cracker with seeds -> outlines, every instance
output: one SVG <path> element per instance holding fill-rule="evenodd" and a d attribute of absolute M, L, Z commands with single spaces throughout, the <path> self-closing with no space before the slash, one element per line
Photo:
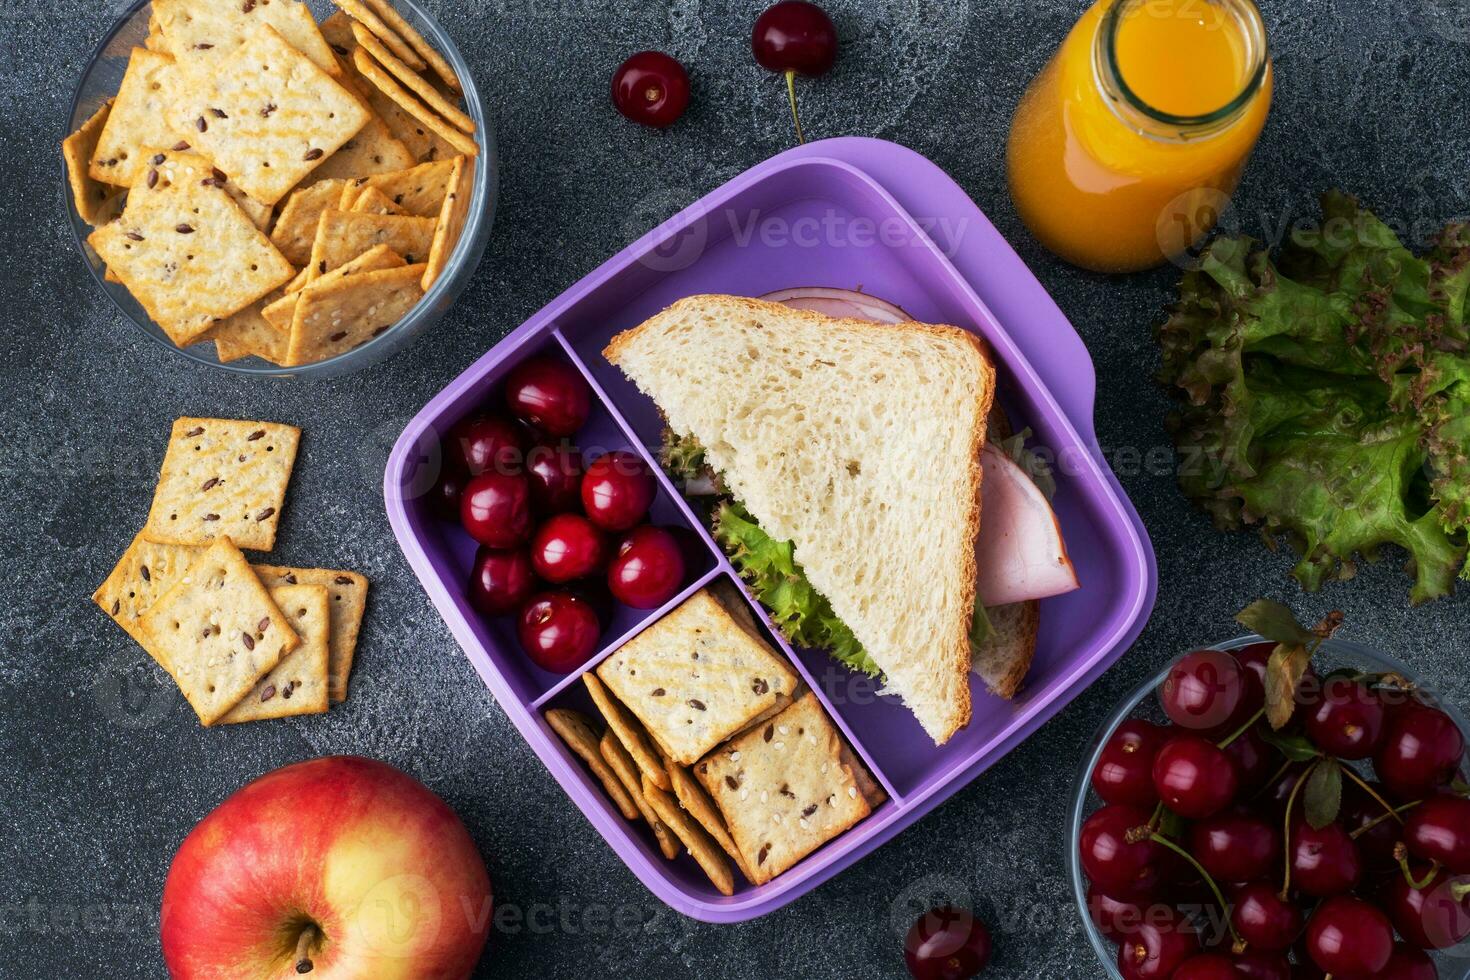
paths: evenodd
<path fill-rule="evenodd" d="M 328 74 L 336 75 L 339 71 L 335 58 L 306 4 L 293 0 L 154 0 L 152 10 L 164 38 L 180 69 L 197 79 L 203 79 L 222 69 L 227 58 L 247 42 L 253 29 L 260 23 L 269 24 L 290 45 Z"/>
<path fill-rule="evenodd" d="M 361 0 L 332 0 L 335 4 L 353 20 L 364 25 L 379 38 L 401 59 L 415 70 L 422 70 L 428 67 L 418 53 L 387 24 L 378 15 L 376 11 Z"/>
<path fill-rule="evenodd" d="M 288 654 L 298 646 L 301 641 L 237 547 L 224 536 L 201 553 L 185 575 L 141 618 L 139 626 L 148 646 L 167 662 L 175 681 L 206 727 L 216 723 Z"/>
<path fill-rule="evenodd" d="M 287 335 L 274 327 L 264 316 L 264 309 L 282 296 L 281 290 L 277 290 L 217 324 L 199 339 L 214 342 L 219 360 L 223 363 L 229 363 L 250 356 L 256 356 L 279 366 L 285 366 L 289 339 Z"/>
<path fill-rule="evenodd" d="M 614 734 L 609 731 L 604 733 L 599 743 L 599 748 L 604 760 L 617 777 L 651 829 L 664 857 L 670 861 L 678 856 L 679 844 L 673 833 L 653 812 L 641 790 L 641 777 L 635 762 Z"/>
<path fill-rule="evenodd" d="M 255 684 L 254 688 L 219 720 L 224 724 L 230 724 L 322 713 L 329 709 L 328 637 L 329 633 L 329 600 L 326 588 L 312 585 L 296 585 L 269 589 L 270 595 L 300 639 L 300 644 Z"/>
<path fill-rule="evenodd" d="M 682 766 L 692 764 L 794 690 L 798 680 L 794 672 L 764 642 L 741 626 L 709 589 L 702 589 L 611 655 L 596 668 L 597 675 Z"/>
<path fill-rule="evenodd" d="M 62 146 L 74 207 L 81 218 L 92 226 L 102 225 L 116 217 L 121 211 L 124 198 L 123 192 L 116 187 L 93 178 L 90 173 L 90 164 L 107 121 L 114 100 L 108 99 L 78 129 L 64 140 Z"/>
<path fill-rule="evenodd" d="M 642 775 L 661 788 L 667 790 L 672 788 L 662 757 L 657 749 L 648 741 L 647 734 L 635 717 L 615 699 L 594 673 L 586 672 L 582 677 L 592 699 L 606 721 L 610 730 L 614 733 L 636 763 Z"/>
<path fill-rule="evenodd" d="M 132 195 L 122 217 L 92 232 L 87 242 L 175 344 L 185 347 L 220 321 L 245 308 L 289 280 L 295 270 L 221 187 L 187 180 L 167 188 Z"/>
<path fill-rule="evenodd" d="M 172 115 L 191 141 L 255 200 L 272 206 L 368 124 L 369 112 L 359 99 L 282 38 L 269 24 L 256 24 L 243 44 L 221 62 L 206 82 L 187 87 Z"/>
<path fill-rule="evenodd" d="M 205 545 L 228 535 L 239 547 L 268 552 L 273 547 L 280 514 L 299 443 L 300 430 L 293 426 L 264 422 L 181 417 L 174 425 L 143 536 L 152 542 Z"/>
<path fill-rule="evenodd" d="M 378 116 L 370 111 L 370 118 L 363 128 L 322 164 L 308 179 L 308 183 L 323 179 L 343 179 L 381 173 L 394 172 L 413 165 L 417 159 L 406 145 L 397 138 Z"/>
<path fill-rule="evenodd" d="M 144 47 L 157 52 L 168 53 L 169 47 L 162 33 L 161 27 L 156 14 L 150 9 L 147 27 L 147 34 L 144 40 Z"/>
<path fill-rule="evenodd" d="M 452 67 L 440 52 L 405 18 L 396 9 L 390 0 L 363 0 L 368 7 L 378 14 L 386 25 L 418 54 L 453 93 L 461 93 L 462 86 Z"/>
<path fill-rule="evenodd" d="M 574 711 L 556 708 L 545 711 L 546 722 L 569 748 L 583 761 L 602 784 L 618 809 L 627 820 L 636 820 L 640 815 L 640 811 L 602 756 L 599 745 L 599 736 L 586 716 Z"/>
<path fill-rule="evenodd" d="M 757 885 L 765 883 L 872 813 L 849 765 L 843 762 L 841 737 L 811 692 L 764 726 L 718 747 L 693 767 L 693 773 L 714 800 Z"/>
<path fill-rule="evenodd" d="M 455 158 L 454 167 L 446 185 L 446 193 L 436 227 L 422 286 L 427 293 L 443 273 L 461 238 L 468 216 L 474 192 L 473 183 L 477 160 L 460 156 Z"/>
<path fill-rule="evenodd" d="M 358 45 L 413 95 L 419 99 L 431 110 L 463 132 L 472 134 L 477 130 L 473 119 L 430 83 L 396 56 L 368 30 L 358 23 L 352 29 Z"/>
<path fill-rule="evenodd" d="M 443 209 L 450 182 L 454 174 L 456 159 L 425 163 L 400 172 L 360 177 L 347 183 L 342 192 L 339 209 L 353 211 L 357 197 L 369 189 L 376 189 L 406 213 L 417 216 L 437 219 Z"/>
<path fill-rule="evenodd" d="M 138 620 L 181 578 L 203 549 L 191 546 L 150 543 L 140 534 L 135 537 L 110 574 L 93 595 L 94 602 L 135 640 L 142 644 L 144 639 Z M 170 667 L 160 660 L 160 665 L 167 671 Z"/>
<path fill-rule="evenodd" d="M 329 208 L 320 217 L 308 266 L 311 282 L 380 245 L 387 245 L 410 265 L 425 262 L 432 244 L 435 228 L 435 219 L 406 216 L 360 214 Z"/>
<path fill-rule="evenodd" d="M 353 275 L 402 267 L 407 263 L 387 245 L 379 245 L 314 281 L 311 286 L 327 286 Z M 305 283 L 301 289 L 293 292 L 288 291 L 278 299 L 270 303 L 262 310 L 262 314 L 282 335 L 288 343 L 295 316 L 296 306 L 305 290 Z M 283 355 L 289 354 L 289 349 Z"/>
<path fill-rule="evenodd" d="M 369 187 L 359 194 L 349 210 L 358 213 L 378 214 L 387 215 L 403 215 L 408 213 L 403 208 L 396 204 L 375 187 Z"/>
<path fill-rule="evenodd" d="M 315 363 L 344 353 L 379 336 L 403 318 L 424 297 L 421 282 L 426 265 L 421 263 L 400 268 L 365 272 L 325 285 L 319 280 L 301 292 L 296 306 L 287 357 L 290 364 L 297 365 Z"/>
<path fill-rule="evenodd" d="M 743 856 L 730 835 L 718 810 L 698 781 L 694 779 L 684 767 L 670 762 L 667 767 L 678 803 L 709 835 L 733 861 L 746 879 L 753 882 L 753 876 L 745 864 Z"/>
<path fill-rule="evenodd" d="M 133 190 L 134 195 L 190 182 L 196 182 L 221 188 L 260 231 L 264 232 L 269 226 L 274 208 L 253 200 L 231 179 L 202 154 L 189 150 L 156 148 L 145 151 L 147 170 L 139 183 Z"/>
<path fill-rule="evenodd" d="M 181 138 L 168 113 L 177 95 L 174 59 L 169 55 L 142 48 L 133 48 L 126 71 L 90 160 L 89 173 L 93 179 L 118 186 L 132 186 L 146 172 L 145 149 L 152 147 L 174 145 Z"/>
<path fill-rule="evenodd" d="M 734 879 L 725 856 L 705 831 L 683 811 L 667 791 L 654 784 L 645 773 L 641 786 L 647 802 L 659 819 L 670 827 L 721 894 L 728 896 L 734 893 Z"/>
<path fill-rule="evenodd" d="M 282 206 L 270 235 L 271 241 L 293 265 L 304 267 L 309 263 L 318 225 L 322 212 L 337 205 L 344 187 L 348 182 L 344 177 L 321 180 L 293 191 Z"/>
<path fill-rule="evenodd" d="M 412 158 L 410 164 L 390 169 L 403 169 L 415 162 L 427 162 L 454 157 L 455 151 L 451 146 L 391 99 L 359 73 L 349 53 L 341 61 L 344 81 L 364 98 L 372 111 L 384 124 L 392 136 L 406 147 Z M 357 47 L 349 28 L 348 35 L 353 51 Z"/>
<path fill-rule="evenodd" d="M 459 153 L 469 156 L 478 156 L 478 146 L 475 140 L 439 115 L 396 81 L 388 71 L 374 61 L 360 46 L 353 53 L 353 63 L 359 74 L 410 115 L 416 119 Z"/>
<path fill-rule="evenodd" d="M 262 583 L 271 588 L 301 584 L 326 587 L 330 598 L 329 672 L 330 677 L 329 694 L 333 702 L 345 701 L 362 621 L 365 613 L 369 582 L 366 577 L 356 572 L 337 569 L 313 569 L 278 566 L 256 565 L 255 570 Z"/>

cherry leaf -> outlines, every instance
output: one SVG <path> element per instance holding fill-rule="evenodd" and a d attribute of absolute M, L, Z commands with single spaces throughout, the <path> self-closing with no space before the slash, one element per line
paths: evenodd
<path fill-rule="evenodd" d="M 1307 821 L 1315 829 L 1320 830 L 1335 822 L 1341 810 L 1343 777 L 1340 763 L 1335 758 L 1324 758 L 1314 768 L 1304 789 L 1304 810 Z"/>
<path fill-rule="evenodd" d="M 1265 678 L 1267 718 L 1273 730 L 1279 731 L 1290 721 L 1296 707 L 1296 695 L 1310 663 L 1311 654 L 1305 645 L 1278 644 L 1268 661 Z"/>
<path fill-rule="evenodd" d="M 1262 732 L 1261 737 L 1290 761 L 1299 763 L 1313 760 L 1323 755 L 1305 735 L 1284 735 L 1271 732 Z"/>
<path fill-rule="evenodd" d="M 1166 807 L 1162 811 L 1160 822 L 1160 833 L 1164 836 L 1176 840 L 1182 840 L 1188 828 L 1183 818 Z"/>
<path fill-rule="evenodd" d="M 1263 599 L 1254 602 L 1236 616 L 1236 621 L 1267 639 L 1280 644 L 1305 645 L 1317 639 L 1317 635 L 1299 623 L 1289 608 L 1282 604 L 1271 600 Z"/>

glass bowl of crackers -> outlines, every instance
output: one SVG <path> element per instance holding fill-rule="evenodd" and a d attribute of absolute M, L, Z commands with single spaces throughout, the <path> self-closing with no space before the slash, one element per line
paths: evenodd
<path fill-rule="evenodd" d="M 495 145 L 473 77 L 446 33 L 412 0 L 139 0 L 130 4 L 96 49 L 76 88 L 63 155 L 65 195 L 78 246 L 95 279 L 121 312 L 148 336 L 198 363 L 241 374 L 288 377 L 351 374 L 402 349 L 445 315 L 479 264 L 492 226 L 497 185 Z"/>

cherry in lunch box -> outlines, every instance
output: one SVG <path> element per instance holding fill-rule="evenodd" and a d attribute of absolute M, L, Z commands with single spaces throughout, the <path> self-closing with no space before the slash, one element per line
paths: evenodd
<path fill-rule="evenodd" d="M 569 363 L 554 357 L 542 355 L 529 358 L 512 371 L 506 383 L 505 394 L 507 406 L 514 415 L 545 435 L 560 438 L 571 437 L 586 424 L 591 408 L 591 389 L 579 371 Z"/>
<path fill-rule="evenodd" d="M 1463 765 L 1466 747 L 1463 735 L 1453 720 L 1444 711 L 1412 701 L 1393 706 L 1389 711 L 1382 745 L 1374 755 L 1374 766 L 1379 778 L 1394 796 L 1402 802 L 1416 801 L 1449 784 Z"/>
<path fill-rule="evenodd" d="M 1190 733 L 1180 733 L 1169 738 L 1157 754 L 1153 770 L 1153 781 L 1161 801 L 1173 812 L 1188 819 L 1204 819 L 1222 811 L 1234 801 L 1238 790 L 1238 778 L 1229 757 L 1218 746 L 1204 738 Z"/>
<path fill-rule="evenodd" d="M 1305 713 L 1306 732 L 1313 742 L 1328 754 L 1346 760 L 1365 760 L 1378 749 L 1384 736 L 1385 710 L 1381 699 L 1363 683 L 1345 678 L 1329 678 L 1318 696 Z"/>
<path fill-rule="evenodd" d="M 836 29 L 828 15 L 818 6 L 805 0 L 783 0 L 764 11 L 756 21 L 752 34 L 752 53 L 762 68 L 785 75 L 791 109 L 799 141 L 804 141 L 795 94 L 795 76 L 800 75 L 814 77 L 828 73 L 835 63 L 838 47 Z"/>
<path fill-rule="evenodd" d="M 1419 860 L 1436 862 L 1453 875 L 1470 875 L 1470 800 L 1455 796 L 1443 795 L 1426 799 L 1422 804 L 1408 812 L 1404 817 L 1403 840 L 1410 854 Z"/>
<path fill-rule="evenodd" d="M 630 452 L 618 450 L 599 457 L 588 466 L 581 485 L 581 499 L 586 516 L 604 530 L 619 532 L 629 530 L 643 521 L 654 499 L 656 486 L 652 472 L 640 457 Z"/>
<path fill-rule="evenodd" d="M 1305 925 L 1304 913 L 1300 906 L 1288 898 L 1282 898 L 1278 887 L 1268 880 L 1248 883 L 1235 891 L 1231 919 L 1237 933 L 1253 948 L 1274 952 L 1288 950 L 1300 936 Z"/>
<path fill-rule="evenodd" d="M 1200 952 L 1200 942 L 1197 932 L 1175 909 L 1159 909 L 1159 914 L 1148 916 L 1136 932 L 1119 946 L 1117 965 L 1125 980 L 1168 980 L 1182 964 Z"/>
<path fill-rule="evenodd" d="M 1079 837 L 1080 862 L 1085 875 L 1101 891 L 1115 898 L 1126 899 L 1149 895 L 1163 883 L 1168 868 L 1164 848 L 1148 838 L 1138 839 L 1134 832 L 1148 825 L 1152 817 L 1151 811 L 1142 808 L 1120 805 L 1109 805 L 1093 813 L 1083 825 Z"/>
<path fill-rule="evenodd" d="M 462 421 L 452 428 L 446 440 L 446 456 L 459 469 L 473 476 L 492 470 L 507 473 L 520 472 L 524 462 L 526 434 L 522 426 L 510 419 L 500 415 L 477 415 Z"/>
<path fill-rule="evenodd" d="M 619 112 L 631 121 L 654 128 L 665 128 L 677 121 L 685 113 L 690 101 L 690 82 L 686 69 L 677 59 L 660 51 L 643 51 L 631 56 L 615 71 L 612 82 L 612 99 Z"/>
<path fill-rule="evenodd" d="M 464 489 L 470 478 L 469 474 L 454 464 L 446 462 L 439 477 L 430 491 L 429 504 L 441 518 L 457 522 L 460 518 L 461 502 Z"/>
<path fill-rule="evenodd" d="M 538 584 L 530 558 L 523 550 L 497 550 L 483 547 L 477 552 L 471 574 L 469 596 L 471 604 L 481 613 L 491 616 L 507 615 L 516 612 L 536 590 Z"/>
<path fill-rule="evenodd" d="M 479 543 L 491 548 L 504 549 L 519 547 L 529 539 L 532 529 L 529 480 L 522 474 L 498 472 L 491 470 L 474 477 L 466 484 L 461 501 L 461 523 L 467 533 Z"/>
<path fill-rule="evenodd" d="M 1140 719 L 1128 719 L 1121 724 L 1107 742 L 1091 775 L 1091 783 L 1100 798 L 1107 802 L 1146 808 L 1152 807 L 1159 801 L 1152 777 L 1154 760 L 1166 737 L 1163 728 Z"/>
<path fill-rule="evenodd" d="M 584 470 L 584 464 L 580 451 L 569 443 L 563 442 L 559 444 L 534 446 L 526 455 L 526 471 L 530 484 L 533 508 L 537 514 L 548 515 L 574 511 L 580 509 L 580 488 Z"/>
<path fill-rule="evenodd" d="M 607 583 L 612 595 L 622 604 L 638 609 L 658 608 L 679 593 L 685 574 L 684 548 L 674 534 L 664 528 L 644 526 L 635 529 L 623 537 L 608 568 Z"/>
<path fill-rule="evenodd" d="M 523 607 L 517 624 L 520 643 L 531 660 L 546 671 L 563 674 L 576 670 L 595 652 L 601 635 L 601 622 L 591 602 L 568 591 L 552 591 L 536 594 Z"/>
<path fill-rule="evenodd" d="M 1192 824 L 1189 833 L 1189 851 L 1202 867 L 1216 880 L 1222 882 L 1244 882 L 1267 877 L 1281 858 L 1281 835 L 1269 822 L 1249 810 L 1233 808 Z"/>
<path fill-rule="evenodd" d="M 1234 963 L 1229 956 L 1219 953 L 1203 953 L 1192 957 L 1181 964 L 1172 975 L 1171 980 L 1239 980 Z"/>
<path fill-rule="evenodd" d="M 1393 953 L 1394 945 L 1393 927 L 1387 916 L 1377 908 L 1358 898 L 1339 896 L 1324 901 L 1314 912 L 1308 924 L 1305 945 L 1307 953 L 1318 967 L 1334 977 L 1377 977 L 1387 965 Z"/>
<path fill-rule="evenodd" d="M 917 980 L 967 980 L 981 975 L 991 959 L 993 948 L 992 937 L 987 927 L 968 910 L 945 905 L 926 912 L 911 927 L 905 938 L 904 956 L 909 975 Z"/>
<path fill-rule="evenodd" d="M 1401 942 L 1396 944 L 1391 959 L 1379 976 L 1379 980 L 1438 980 L 1439 974 L 1435 964 L 1428 954 L 1405 943 Z"/>
<path fill-rule="evenodd" d="M 1339 895 L 1355 888 L 1363 876 L 1361 857 L 1356 844 L 1341 824 L 1333 823 L 1317 829 L 1299 817 L 1294 817 L 1290 830 L 1291 881 L 1293 888 L 1313 897 L 1322 898 Z"/>
<path fill-rule="evenodd" d="M 530 546 L 530 557 L 536 573 L 544 580 L 553 584 L 562 584 L 600 573 L 606 565 L 612 548 L 606 534 L 581 515 L 564 513 L 551 516 L 534 531 Z"/>
<path fill-rule="evenodd" d="M 1197 731 L 1210 731 L 1225 725 L 1235 717 L 1245 701 L 1247 690 L 1245 672 L 1237 659 L 1228 652 L 1212 650 L 1199 650 L 1187 654 L 1173 666 L 1159 691 L 1159 700 L 1169 719 L 1182 728 Z"/>
<path fill-rule="evenodd" d="M 1385 911 L 1404 940 L 1422 949 L 1446 949 L 1458 946 L 1470 937 L 1470 880 L 1451 876 L 1426 864 L 1410 863 L 1409 873 L 1415 880 L 1411 883 L 1403 873 L 1396 873 L 1390 877 L 1381 897 Z"/>

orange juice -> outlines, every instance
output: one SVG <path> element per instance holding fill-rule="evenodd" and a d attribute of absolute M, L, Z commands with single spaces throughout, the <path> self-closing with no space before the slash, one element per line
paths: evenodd
<path fill-rule="evenodd" d="M 1184 252 L 1213 227 L 1233 191 L 1267 118 L 1273 80 L 1262 21 L 1251 0 L 1099 0 L 1077 23 L 1053 58 L 1025 92 L 1013 120 L 1007 152 L 1010 188 L 1021 218 L 1044 245 L 1071 263 L 1099 272 L 1143 270 Z"/>

